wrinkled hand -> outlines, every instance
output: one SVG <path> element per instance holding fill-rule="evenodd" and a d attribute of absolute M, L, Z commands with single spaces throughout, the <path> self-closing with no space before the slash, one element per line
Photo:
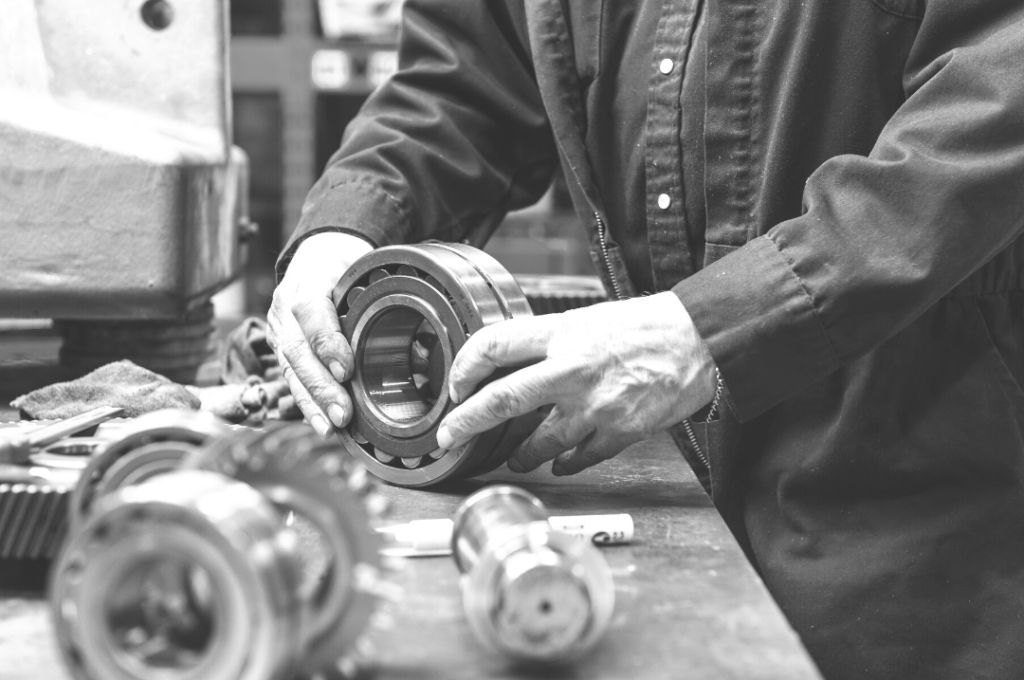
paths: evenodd
<path fill-rule="evenodd" d="M 712 400 L 716 384 L 714 364 L 682 303 L 672 292 L 607 303 L 563 313 L 511 320 L 482 328 L 467 341 L 453 362 L 449 381 L 452 400 L 463 403 L 448 414 L 438 430 L 438 445 L 446 449 L 454 447 L 508 419 L 535 411 L 541 406 L 554 404 L 549 415 L 509 459 L 508 468 L 523 473 L 553 459 L 552 472 L 557 475 L 573 474 L 619 453 L 623 449 L 685 419 Z M 497 367 L 526 366 L 482 386 L 476 394 L 469 396 Z"/>
<path fill-rule="evenodd" d="M 334 287 L 352 264 L 372 249 L 369 243 L 353 235 L 335 232 L 321 232 L 309 237 L 300 244 L 281 282 L 276 289 L 268 316 L 268 342 L 275 352 L 296 403 L 309 423 L 323 439 L 329 437 L 336 427 L 345 427 L 351 418 L 352 404 L 349 395 L 341 385 L 353 373 L 353 354 L 341 331 L 336 309 L 331 298 Z"/>

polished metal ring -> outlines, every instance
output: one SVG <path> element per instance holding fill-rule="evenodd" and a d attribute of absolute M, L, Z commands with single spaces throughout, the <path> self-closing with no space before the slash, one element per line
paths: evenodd
<path fill-rule="evenodd" d="M 391 483 L 409 487 L 425 487 L 450 479 L 462 479 L 486 472 L 504 463 L 511 451 L 509 423 L 505 423 L 450 451 L 436 447 L 436 428 L 451 409 L 448 380 L 453 359 L 471 334 L 502 320 L 532 315 L 530 306 L 515 280 L 498 262 L 480 250 L 461 244 L 426 243 L 412 246 L 389 246 L 373 251 L 356 262 L 341 279 L 333 294 L 343 332 L 354 352 L 355 370 L 349 386 L 354 406 L 352 423 L 338 434 L 348 452 L 375 475 Z"/>
<path fill-rule="evenodd" d="M 224 421 L 207 412 L 167 409 L 142 415 L 119 432 L 119 437 L 97 451 L 89 461 L 78 480 L 69 504 L 69 522 L 73 532 L 80 526 L 97 499 L 124 486 L 135 484 L 160 474 L 176 469 L 185 456 L 208 441 L 224 437 L 233 431 Z"/>
<path fill-rule="evenodd" d="M 370 526 L 378 511 L 370 500 L 375 496 L 375 485 L 362 466 L 354 462 L 335 442 L 324 442 L 305 424 L 266 423 L 264 431 L 241 431 L 217 440 L 189 456 L 182 466 L 186 469 L 206 469 L 224 474 L 257 489 L 276 507 L 285 525 L 295 528 L 304 575 L 298 591 L 307 614 L 303 627 L 301 669 L 310 676 L 335 667 L 354 653 L 377 606 L 377 587 L 381 580 L 380 539 Z"/>
<path fill-rule="evenodd" d="M 247 485 L 213 472 L 191 470 L 165 475 L 102 497 L 63 550 L 52 575 L 51 604 L 57 641 L 67 668 L 77 680 L 197 680 L 214 677 L 224 680 L 283 680 L 294 676 L 302 650 L 300 640 L 303 609 L 298 590 L 301 568 L 293 543 L 284 539 L 279 515 L 264 496 Z"/>

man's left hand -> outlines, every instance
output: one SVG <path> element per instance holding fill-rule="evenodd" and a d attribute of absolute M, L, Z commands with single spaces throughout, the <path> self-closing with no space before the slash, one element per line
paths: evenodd
<path fill-rule="evenodd" d="M 516 472 L 527 472 L 554 458 L 552 470 L 555 475 L 571 475 L 617 454 L 626 447 L 685 419 L 712 400 L 716 384 L 714 363 L 677 295 L 667 292 L 651 296 L 601 304 L 557 314 L 509 320 L 486 327 L 472 335 L 455 358 L 448 381 L 453 402 L 464 402 L 448 414 L 438 430 L 438 445 L 451 449 L 509 419 L 536 411 L 539 407 L 554 405 L 549 415 L 509 459 L 508 468 Z M 473 395 L 476 386 L 500 367 L 523 367 L 484 385 Z"/>

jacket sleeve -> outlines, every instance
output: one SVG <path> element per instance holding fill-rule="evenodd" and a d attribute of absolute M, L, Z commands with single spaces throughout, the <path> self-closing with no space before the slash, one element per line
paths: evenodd
<path fill-rule="evenodd" d="M 360 236 L 377 246 L 421 241 L 430 238 L 483 244 L 508 210 L 528 205 L 538 199 L 549 185 L 558 158 L 533 73 L 522 5 L 498 0 L 409 0 L 404 4 L 398 72 L 369 98 L 356 118 L 347 127 L 342 144 L 306 199 L 299 222 L 276 266 L 280 278 L 297 246 L 305 236 L 324 230 L 346 231 Z"/>
<path fill-rule="evenodd" d="M 731 407 L 741 420 L 750 419 L 881 344 L 916 318 L 1015 239 L 1024 226 L 1024 3 L 1018 0 L 929 0 L 903 76 L 907 99 L 884 128 L 869 156 L 840 155 L 819 166 L 806 183 L 801 216 L 784 222 L 675 287 L 710 350 L 729 389 Z"/>

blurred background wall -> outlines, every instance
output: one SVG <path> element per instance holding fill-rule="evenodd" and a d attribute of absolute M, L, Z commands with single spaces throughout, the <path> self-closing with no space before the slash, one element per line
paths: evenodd
<path fill-rule="evenodd" d="M 249 154 L 251 166 L 251 216 L 261 227 L 250 247 L 247 271 L 229 294 L 233 311 L 260 314 L 268 309 L 275 284 L 273 269 L 274 260 L 295 225 L 306 194 L 339 144 L 345 128 L 371 91 L 395 69 L 401 0 L 231 0 L 231 68 L 234 116 L 234 142 Z M 583 235 L 560 177 L 545 197 L 535 207 L 511 214 L 486 249 L 514 273 L 545 274 L 593 274 Z"/>

